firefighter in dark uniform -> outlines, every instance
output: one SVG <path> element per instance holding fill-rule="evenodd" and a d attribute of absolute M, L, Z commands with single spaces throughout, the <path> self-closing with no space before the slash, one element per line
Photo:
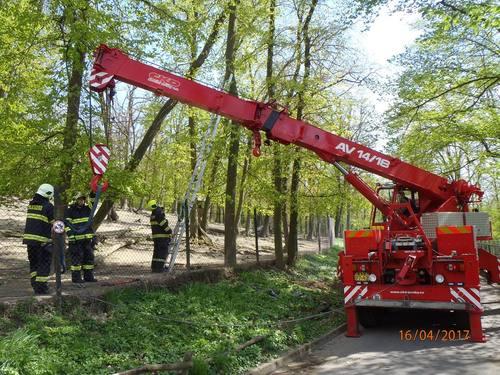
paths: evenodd
<path fill-rule="evenodd" d="M 152 272 L 163 272 L 165 263 L 168 253 L 168 249 L 172 235 L 172 231 L 168 224 L 163 208 L 158 205 L 157 204 L 156 200 L 150 200 L 147 205 L 147 206 L 151 211 L 150 221 L 154 246 L 153 256 L 151 266 Z"/>
<path fill-rule="evenodd" d="M 23 238 L 23 244 L 27 244 L 27 249 L 30 268 L 31 284 L 35 294 L 49 294 L 48 280 L 52 258 L 52 241 L 51 237 L 52 229 L 52 224 L 54 220 L 54 206 L 50 201 L 53 197 L 54 193 L 54 189 L 52 185 L 48 184 L 41 184 L 28 206 L 26 223 Z"/>
<path fill-rule="evenodd" d="M 96 282 L 94 275 L 94 248 L 93 244 L 94 234 L 90 219 L 91 209 L 86 203 L 86 194 L 76 193 L 74 203 L 69 206 L 66 211 L 65 218 L 67 226 L 67 233 L 69 245 L 69 252 L 71 260 L 72 283 L 92 282 Z M 83 271 L 83 280 L 82 277 L 82 269 Z"/>

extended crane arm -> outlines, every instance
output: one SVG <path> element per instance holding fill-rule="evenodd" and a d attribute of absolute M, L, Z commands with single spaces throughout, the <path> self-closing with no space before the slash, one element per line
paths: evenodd
<path fill-rule="evenodd" d="M 285 144 L 295 144 L 313 151 L 321 158 L 330 163 L 341 161 L 386 178 L 420 193 L 421 208 L 426 211 L 434 211 L 446 204 L 449 211 L 457 211 L 457 205 L 466 206 L 472 195 L 482 196 L 482 192 L 478 188 L 463 181 L 450 182 L 444 178 L 349 140 L 323 130 L 304 121 L 291 118 L 284 110 L 278 111 L 272 104 L 242 99 L 224 92 L 132 59 L 120 50 L 102 45 L 97 49 L 90 84 L 93 91 L 102 91 L 115 79 L 134 85 L 153 92 L 234 120 L 256 133 L 265 131 L 268 138 Z M 386 205 L 382 199 L 364 194 L 381 211 Z M 357 188 L 354 176 L 351 181 Z"/>

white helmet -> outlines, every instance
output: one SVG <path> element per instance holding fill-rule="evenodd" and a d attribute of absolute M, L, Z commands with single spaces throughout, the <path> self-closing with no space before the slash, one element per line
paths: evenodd
<path fill-rule="evenodd" d="M 50 199 L 52 199 L 54 194 L 54 188 L 52 185 L 44 183 L 45 184 L 40 185 L 36 193 L 42 196 L 43 197 Z"/>

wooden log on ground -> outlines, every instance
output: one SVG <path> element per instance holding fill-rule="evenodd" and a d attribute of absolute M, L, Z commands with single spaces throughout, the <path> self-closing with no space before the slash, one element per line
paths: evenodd
<path fill-rule="evenodd" d="M 108 248 L 97 248 L 98 252 L 98 257 L 101 253 L 102 255 L 102 259 L 98 259 L 99 263 L 100 262 L 114 254 L 116 252 L 120 250 L 125 247 L 128 247 L 139 242 L 141 240 L 137 239 L 128 239 L 130 240 L 113 245 Z"/>
<path fill-rule="evenodd" d="M 205 244 L 210 247 L 214 245 L 214 243 L 212 239 L 206 231 L 204 231 L 200 226 L 198 229 L 199 231 L 202 235 L 202 239 Z"/>
<path fill-rule="evenodd" d="M 225 229 L 223 228 L 221 228 L 209 226 L 206 231 L 207 233 L 218 234 L 222 234 L 222 236 L 225 232 Z"/>
<path fill-rule="evenodd" d="M 131 232 L 132 231 L 131 228 L 127 228 L 123 229 L 98 232 L 97 235 L 98 237 L 107 238 L 123 236 L 124 235 Z"/>
<path fill-rule="evenodd" d="M 267 336 L 265 335 L 263 336 L 257 336 L 251 339 L 235 348 L 234 352 L 239 352 L 244 349 L 259 342 L 264 340 Z"/>
<path fill-rule="evenodd" d="M 192 354 L 193 353 L 187 352 L 184 357 L 183 361 L 171 364 L 157 364 L 145 365 L 141 367 L 121 372 L 116 373 L 113 375 L 133 375 L 161 371 L 177 371 L 183 374 L 188 374 L 190 369 L 193 367 Z"/>
<path fill-rule="evenodd" d="M 269 336 L 265 335 L 262 335 L 264 336 L 257 336 L 237 346 L 233 351 L 237 353 L 250 346 L 262 341 Z M 223 353 L 224 356 L 228 356 L 231 352 L 232 351 L 227 351 Z M 213 361 L 213 358 L 209 358 L 207 362 L 209 363 Z"/>

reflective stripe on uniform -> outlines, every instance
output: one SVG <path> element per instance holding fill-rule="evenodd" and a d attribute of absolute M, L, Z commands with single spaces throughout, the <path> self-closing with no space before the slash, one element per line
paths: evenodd
<path fill-rule="evenodd" d="M 163 220 L 158 224 L 161 226 L 162 226 L 168 221 L 165 219 Z"/>
<path fill-rule="evenodd" d="M 30 210 L 41 211 L 43 208 L 43 206 L 41 205 L 28 205 L 28 210 Z"/>
<path fill-rule="evenodd" d="M 83 234 L 81 235 L 72 235 L 68 236 L 68 239 L 71 241 L 86 239 L 92 239 L 94 236 L 94 234 Z"/>
<path fill-rule="evenodd" d="M 27 218 L 29 218 L 42 221 L 48 223 L 49 221 L 47 216 L 39 214 L 29 213 L 27 214 Z"/>
<path fill-rule="evenodd" d="M 34 276 L 35 278 L 37 274 L 37 271 L 33 271 L 35 272 L 31 272 L 30 275 L 33 279 Z"/>
<path fill-rule="evenodd" d="M 70 267 L 71 271 L 79 271 L 83 268 L 82 267 L 81 265 L 74 265 L 76 266 L 72 266 Z"/>
<path fill-rule="evenodd" d="M 171 238 L 171 234 L 156 234 L 152 235 L 152 237 L 153 239 L 158 238 Z"/>
<path fill-rule="evenodd" d="M 83 270 L 90 270 L 94 269 L 94 265 L 87 265 L 89 264 L 85 265 L 82 266 Z"/>
<path fill-rule="evenodd" d="M 27 233 L 23 235 L 23 239 L 28 240 L 32 240 L 43 243 L 47 243 L 51 241 L 51 239 L 49 238 L 37 235 Z"/>
<path fill-rule="evenodd" d="M 157 225 L 160 224 L 156 221 L 150 221 L 150 224 L 153 225 Z"/>
<path fill-rule="evenodd" d="M 48 282 L 49 277 L 47 276 L 36 276 L 36 277 L 35 281 L 38 282 Z"/>
<path fill-rule="evenodd" d="M 80 218 L 74 218 L 76 219 L 67 218 L 68 221 L 73 224 L 85 223 L 89 221 L 89 218 L 87 217 L 84 217 Z"/>
<path fill-rule="evenodd" d="M 157 258 L 153 258 L 152 261 L 155 262 L 160 262 L 164 263 L 165 261 L 165 259 Z"/>

